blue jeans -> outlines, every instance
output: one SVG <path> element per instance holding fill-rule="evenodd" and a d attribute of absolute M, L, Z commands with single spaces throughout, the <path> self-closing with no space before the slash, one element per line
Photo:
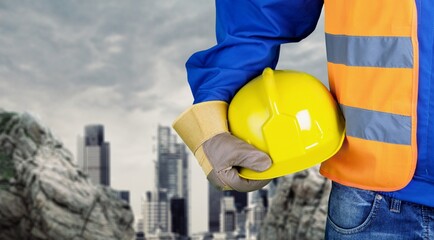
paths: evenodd
<path fill-rule="evenodd" d="M 336 239 L 341 240 L 381 240 L 385 239 L 389 240 L 394 239 L 398 240 L 417 239 L 434 239 L 434 208 L 402 201 L 385 196 L 380 193 L 348 187 L 333 182 L 329 200 L 328 217 L 326 227 L 325 238 L 332 240 Z"/>

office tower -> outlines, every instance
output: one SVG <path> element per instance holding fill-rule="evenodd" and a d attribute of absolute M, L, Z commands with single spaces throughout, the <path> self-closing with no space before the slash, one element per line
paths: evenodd
<path fill-rule="evenodd" d="M 236 228 L 236 217 L 235 198 L 232 196 L 223 196 L 220 201 L 220 232 L 226 232 L 224 233 L 230 232 L 234 232 Z"/>
<path fill-rule="evenodd" d="M 96 183 L 99 179 L 100 184 L 108 186 L 110 185 L 110 146 L 108 142 L 105 142 L 104 135 L 104 129 L 103 125 L 89 125 L 85 127 L 85 135 L 84 142 L 85 146 L 84 151 L 84 157 L 87 161 L 89 174 Z"/>
<path fill-rule="evenodd" d="M 78 136 L 77 141 L 77 162 L 81 169 L 90 177 L 91 181 L 97 184 L 110 185 L 110 162 L 109 143 L 104 142 L 104 127 L 101 125 L 89 125 L 85 127 L 85 137 Z"/>
<path fill-rule="evenodd" d="M 161 232 L 169 232 L 170 228 L 169 214 L 169 201 L 168 197 L 167 190 L 163 189 L 159 189 L 155 191 L 147 191 L 145 195 L 142 198 L 142 212 L 144 228 L 145 235 L 152 235 Z"/>
<path fill-rule="evenodd" d="M 209 232 L 219 232 L 220 230 L 220 200 L 223 196 L 223 192 L 218 190 L 218 189 L 209 183 L 208 184 L 208 211 L 209 219 L 208 228 Z"/>
<path fill-rule="evenodd" d="M 182 198 L 175 198 L 177 197 L 170 199 L 170 203 L 171 223 L 171 232 L 177 234 L 180 236 L 188 237 L 187 228 L 187 221 L 186 223 L 187 215 L 187 208 L 186 210 L 185 200 Z"/>
<path fill-rule="evenodd" d="M 104 141 L 104 129 L 103 125 L 85 125 L 85 131 L 84 138 L 79 137 L 78 141 L 77 154 L 78 164 L 82 169 L 90 178 L 93 183 L 98 184 L 109 186 L 110 184 L 110 147 L 109 143 Z"/>
<path fill-rule="evenodd" d="M 142 199 L 142 212 L 144 225 L 144 229 L 147 239 L 158 239 L 162 238 L 166 239 L 177 235 L 179 239 L 186 239 L 188 236 L 188 225 L 189 221 L 188 216 L 188 156 L 184 143 L 178 143 L 176 135 L 172 134 L 170 127 L 158 126 L 157 145 L 157 158 L 156 165 L 155 184 L 156 190 L 153 192 L 147 192 Z"/>
<path fill-rule="evenodd" d="M 225 196 L 234 196 L 234 203 L 236 210 L 237 216 L 243 212 L 247 205 L 247 193 L 243 192 L 231 191 L 223 191 L 225 192 L 219 190 L 209 183 L 208 186 L 208 191 L 209 199 L 208 197 L 209 206 L 208 210 L 209 220 L 208 227 L 210 232 L 220 232 L 220 200 Z M 243 226 L 236 227 L 241 231 L 245 228 Z M 241 218 L 244 216 L 240 216 Z"/>
<path fill-rule="evenodd" d="M 172 134 L 170 127 L 158 126 L 157 147 L 156 179 L 156 185 L 157 189 L 166 189 L 168 199 L 178 199 L 175 204 L 179 204 L 183 203 L 183 206 L 177 205 L 172 205 L 172 218 L 173 216 L 172 222 L 176 222 L 181 221 L 185 223 L 181 228 L 177 228 L 177 232 L 182 236 L 187 236 L 188 234 L 188 187 L 188 156 L 186 146 L 182 143 L 178 143 L 177 140 L 176 135 Z M 182 221 L 179 216 L 174 215 L 173 211 L 183 211 Z"/>
<path fill-rule="evenodd" d="M 245 208 L 241 211 L 236 213 L 236 226 L 235 235 L 238 236 L 242 237 L 244 239 L 246 232 L 246 228 L 245 230 L 246 225 L 247 215 L 247 208 Z"/>
<path fill-rule="evenodd" d="M 276 178 L 271 181 L 270 182 L 266 187 L 267 191 L 268 191 L 267 194 L 268 200 L 268 205 L 271 206 L 275 197 L 277 190 L 277 189 L 279 183 L 279 179 L 281 178 Z"/>
<path fill-rule="evenodd" d="M 235 202 L 234 202 L 237 212 L 240 212 L 245 209 L 246 206 L 247 208 L 247 193 L 245 192 L 229 191 L 225 191 L 223 192 L 225 196 L 233 196 Z"/>
<path fill-rule="evenodd" d="M 175 197 L 179 197 L 187 199 L 188 195 L 188 157 L 185 145 L 182 143 L 177 143 L 176 135 L 171 133 L 170 127 L 158 126 L 158 140 L 157 172 L 157 189 L 167 189 L 169 198 Z"/>
<path fill-rule="evenodd" d="M 249 193 L 249 205 L 246 212 L 246 240 L 254 239 L 258 239 L 257 238 L 259 231 L 268 209 L 268 191 L 265 189 L 262 189 Z"/>

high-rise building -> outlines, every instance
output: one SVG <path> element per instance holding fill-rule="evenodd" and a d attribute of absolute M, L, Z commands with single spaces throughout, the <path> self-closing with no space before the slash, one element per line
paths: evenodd
<path fill-rule="evenodd" d="M 245 237 L 246 231 L 245 226 L 246 228 L 247 212 L 247 208 L 245 208 L 242 211 L 238 212 L 237 211 L 236 220 L 236 226 L 235 235 L 239 237 L 240 239 L 244 239 Z"/>
<path fill-rule="evenodd" d="M 234 232 L 236 228 L 236 217 L 235 198 L 232 196 L 223 196 L 220 201 L 220 232 L 226 232 L 224 233 L 230 232 Z"/>
<path fill-rule="evenodd" d="M 237 212 L 240 212 L 244 210 L 247 206 L 247 198 L 248 196 L 246 192 L 230 191 L 224 191 L 224 195 L 227 196 L 233 196 L 235 202 L 234 202 Z"/>
<path fill-rule="evenodd" d="M 83 138 L 79 137 L 78 140 L 77 155 L 78 163 L 81 168 L 90 178 L 93 183 L 98 184 L 109 186 L 110 184 L 110 146 L 108 142 L 105 142 L 104 135 L 104 125 L 86 125 L 85 128 L 85 133 Z"/>
<path fill-rule="evenodd" d="M 225 196 L 232 196 L 234 199 L 234 205 L 236 210 L 237 216 L 243 212 L 247 205 L 247 193 L 243 192 L 231 191 L 221 191 L 209 183 L 208 186 L 208 201 L 209 205 L 208 212 L 209 220 L 208 227 L 210 232 L 220 232 L 220 213 L 221 207 L 220 209 L 221 199 Z M 244 226 L 236 226 L 240 231 L 244 231 Z M 239 222 L 237 217 L 237 222 Z"/>
<path fill-rule="evenodd" d="M 171 232 L 177 234 L 179 235 L 177 236 L 184 236 L 186 240 L 189 233 L 185 232 L 187 231 L 187 211 L 185 203 L 185 201 L 183 198 L 179 198 L 173 197 L 175 198 L 170 199 L 170 203 L 171 223 Z"/>
<path fill-rule="evenodd" d="M 266 215 L 268 208 L 268 191 L 265 189 L 262 189 L 249 193 L 249 204 L 247 208 L 246 217 L 246 240 L 252 240 L 257 239 L 258 234 L 263 221 Z"/>
<path fill-rule="evenodd" d="M 180 236 L 188 236 L 188 203 L 189 205 L 188 196 L 188 155 L 186 147 L 183 143 L 178 143 L 176 135 L 172 134 L 170 127 L 158 126 L 157 147 L 156 178 L 156 189 L 167 189 L 167 199 L 179 199 L 170 206 L 174 209 L 171 209 L 172 222 L 182 222 L 185 223 L 176 227 L 176 233 L 180 234 Z M 176 216 L 174 212 L 183 212 L 184 214 Z"/>
<path fill-rule="evenodd" d="M 155 163 L 156 174 L 155 175 L 155 191 L 146 193 L 142 198 L 142 215 L 145 235 L 147 239 L 168 239 L 174 237 L 178 239 L 187 239 L 189 234 L 188 229 L 189 220 L 188 215 L 188 155 L 186 147 L 183 143 L 178 143 L 176 135 L 172 134 L 170 127 L 158 126 L 157 145 L 157 160 Z"/>
<path fill-rule="evenodd" d="M 220 200 L 223 196 L 223 191 L 218 190 L 218 189 L 209 183 L 208 184 L 208 214 L 209 218 L 208 227 L 208 231 L 213 233 L 215 232 L 219 232 L 220 230 Z"/>
<path fill-rule="evenodd" d="M 144 228 L 144 234 L 149 235 L 155 234 L 161 232 L 170 232 L 171 226 L 170 228 L 169 211 L 169 201 L 168 197 L 167 190 L 163 189 L 159 189 L 155 191 L 148 191 L 142 198 L 142 212 Z"/>
<path fill-rule="evenodd" d="M 172 134 L 170 127 L 158 126 L 157 149 L 157 189 L 167 189 L 169 198 L 176 197 L 187 199 L 188 197 L 188 156 L 185 145 L 177 142 L 176 135 Z"/>

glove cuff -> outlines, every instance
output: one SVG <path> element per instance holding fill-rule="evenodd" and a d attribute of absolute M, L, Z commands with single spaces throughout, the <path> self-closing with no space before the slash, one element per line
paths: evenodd
<path fill-rule="evenodd" d="M 209 101 L 193 105 L 180 115 L 173 123 L 173 127 L 178 134 L 191 151 L 195 154 L 198 148 L 207 140 L 218 134 L 228 131 L 227 113 L 228 105 L 226 102 L 220 101 Z"/>

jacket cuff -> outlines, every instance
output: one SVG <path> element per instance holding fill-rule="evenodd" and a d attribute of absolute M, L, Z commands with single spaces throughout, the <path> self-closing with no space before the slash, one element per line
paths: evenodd
<path fill-rule="evenodd" d="M 181 114 L 174 122 L 172 126 L 184 142 L 195 155 L 198 148 L 207 140 L 218 134 L 225 132 L 228 132 L 228 127 L 227 114 L 228 104 L 223 101 L 209 101 L 193 105 Z"/>

